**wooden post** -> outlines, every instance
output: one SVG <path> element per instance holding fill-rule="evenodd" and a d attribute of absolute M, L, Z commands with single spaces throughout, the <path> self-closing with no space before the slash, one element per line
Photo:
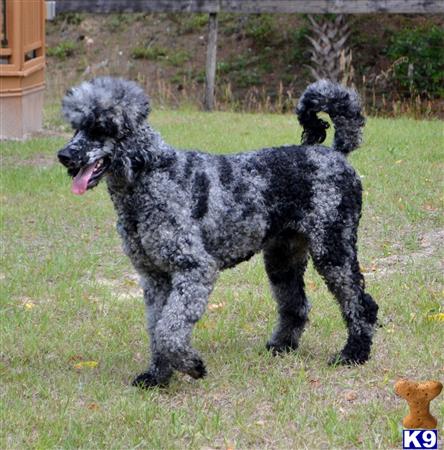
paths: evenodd
<path fill-rule="evenodd" d="M 217 50 L 217 42 L 218 20 L 217 13 L 209 13 L 208 38 L 207 56 L 206 65 L 206 84 L 204 106 L 205 111 L 211 111 L 214 109 L 215 93 L 216 60 Z"/>

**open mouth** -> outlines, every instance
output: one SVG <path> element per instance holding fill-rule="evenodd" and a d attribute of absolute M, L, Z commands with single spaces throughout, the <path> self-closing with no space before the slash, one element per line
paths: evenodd
<path fill-rule="evenodd" d="M 72 192 L 77 195 L 81 195 L 85 193 L 87 189 L 93 188 L 97 185 L 101 178 L 104 174 L 109 166 L 109 162 L 102 158 L 98 160 L 79 169 L 77 173 L 73 175 Z"/>

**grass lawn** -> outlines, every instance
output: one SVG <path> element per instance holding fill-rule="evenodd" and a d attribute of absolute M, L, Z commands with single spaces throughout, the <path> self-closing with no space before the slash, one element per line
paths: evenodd
<path fill-rule="evenodd" d="M 400 422 L 407 410 L 405 402 L 394 395 L 393 386 L 398 377 L 444 380 L 444 322 L 430 319 L 430 315 L 444 312 L 440 251 L 444 239 L 442 218 L 443 122 L 369 119 L 363 147 L 351 155 L 351 161 L 363 178 L 365 203 L 360 231 L 360 257 L 368 288 L 380 306 L 380 321 L 371 362 L 360 368 L 328 368 L 327 357 L 342 347 L 346 335 L 337 304 L 311 266 L 307 273 L 307 291 L 313 305 L 310 321 L 298 352 L 275 358 L 263 350 L 276 316 L 260 255 L 221 275 L 204 318 L 196 327 L 194 344 L 207 362 L 208 377 L 198 382 L 178 373 L 167 390 L 140 391 L 129 386 L 130 379 L 146 367 L 147 337 L 144 328 L 144 308 L 135 273 L 122 251 L 114 226 L 114 211 L 103 184 L 79 198 L 70 194 L 70 180 L 55 159 L 55 151 L 66 142 L 68 135 L 41 136 L 25 142 L 1 142 L 1 252 L 1 404 L 0 449 L 99 448 L 109 449 L 270 448 L 401 448 Z M 179 147 L 209 149 L 215 152 L 232 152 L 299 141 L 300 131 L 293 116 L 182 112 L 157 112 L 151 120 L 167 141 Z M 432 412 L 444 425 L 444 394 L 432 402 Z"/>

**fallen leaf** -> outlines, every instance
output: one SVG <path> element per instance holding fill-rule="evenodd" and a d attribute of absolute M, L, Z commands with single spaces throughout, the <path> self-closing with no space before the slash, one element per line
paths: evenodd
<path fill-rule="evenodd" d="M 345 398 L 348 401 L 353 401 L 357 399 L 358 398 L 357 393 L 353 391 L 350 391 L 346 393 Z"/>
<path fill-rule="evenodd" d="M 374 263 L 372 263 L 369 267 L 360 265 L 360 270 L 362 273 L 366 273 L 375 272 L 377 271 L 377 265 Z"/>
<path fill-rule="evenodd" d="M 96 403 L 89 403 L 87 406 L 88 409 L 91 410 L 96 410 L 100 409 L 99 405 Z"/>
<path fill-rule="evenodd" d="M 225 302 L 222 302 L 218 303 L 213 303 L 208 305 L 208 310 L 213 311 L 223 308 L 226 304 Z"/>
<path fill-rule="evenodd" d="M 395 164 L 399 164 L 403 162 L 403 160 L 401 159 L 396 161 L 395 160 Z"/>
<path fill-rule="evenodd" d="M 98 362 L 96 361 L 81 361 L 81 362 L 74 364 L 73 367 L 80 370 L 84 368 L 94 368 L 98 367 Z"/>
<path fill-rule="evenodd" d="M 320 383 L 318 379 L 310 379 L 309 381 L 310 385 L 314 388 L 316 388 L 320 387 Z"/>
<path fill-rule="evenodd" d="M 308 280 L 306 283 L 309 288 L 309 289 L 314 290 L 318 289 L 317 288 L 317 286 L 315 282 L 311 280 Z"/>
<path fill-rule="evenodd" d="M 444 321 L 444 313 L 438 313 L 436 314 L 432 314 L 427 316 L 427 319 L 431 321 Z"/>
<path fill-rule="evenodd" d="M 423 208 L 428 211 L 434 212 L 438 211 L 438 208 L 430 204 L 427 204 L 423 205 Z"/>

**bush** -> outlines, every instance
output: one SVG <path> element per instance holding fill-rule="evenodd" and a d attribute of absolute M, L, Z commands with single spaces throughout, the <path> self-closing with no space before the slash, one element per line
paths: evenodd
<path fill-rule="evenodd" d="M 73 41 L 65 41 L 60 43 L 56 46 L 47 48 L 46 52 L 47 56 L 54 57 L 64 61 L 67 57 L 73 56 L 77 49 L 77 44 Z"/>
<path fill-rule="evenodd" d="M 179 34 L 186 34 L 200 31 L 207 25 L 208 21 L 208 14 L 199 14 L 193 13 L 193 14 L 182 16 L 178 23 L 178 30 Z"/>
<path fill-rule="evenodd" d="M 137 59 L 158 60 L 166 57 L 167 53 L 166 49 L 156 46 L 148 46 L 146 47 L 142 46 L 138 46 L 133 49 L 131 53 L 132 58 Z"/>
<path fill-rule="evenodd" d="M 256 45 L 261 46 L 266 46 L 272 43 L 278 33 L 276 29 L 274 20 L 271 15 L 265 15 L 259 14 L 249 16 L 245 26 L 245 35 L 253 40 Z"/>
<path fill-rule="evenodd" d="M 399 64 L 395 64 L 394 73 L 396 82 L 404 89 L 408 89 L 410 94 L 417 93 L 432 97 L 444 95 L 444 31 L 436 26 L 429 28 L 406 29 L 395 34 L 392 38 L 391 43 L 388 49 L 388 55 L 393 63 L 400 60 Z"/>
<path fill-rule="evenodd" d="M 171 53 L 166 56 L 166 61 L 173 66 L 177 67 L 182 66 L 191 59 L 191 56 L 189 52 L 185 50 L 178 50 L 177 52 Z"/>
<path fill-rule="evenodd" d="M 84 20 L 85 16 L 84 14 L 75 12 L 63 12 L 65 13 L 60 13 L 56 15 L 55 20 L 55 22 L 65 22 L 70 25 L 80 25 L 83 20 Z"/>
<path fill-rule="evenodd" d="M 306 54 L 308 47 L 308 41 L 307 37 L 309 34 L 310 30 L 308 26 L 303 26 L 290 32 L 290 41 L 291 45 L 290 50 L 288 55 L 289 59 L 289 62 L 295 63 L 299 63 L 306 58 Z"/>
<path fill-rule="evenodd" d="M 230 58 L 226 61 L 220 61 L 217 65 L 217 73 L 225 78 L 225 79 L 230 81 L 239 88 L 245 88 L 261 84 L 263 75 L 266 70 L 260 62 L 260 57 L 252 57 L 248 55 L 241 54 Z"/>

